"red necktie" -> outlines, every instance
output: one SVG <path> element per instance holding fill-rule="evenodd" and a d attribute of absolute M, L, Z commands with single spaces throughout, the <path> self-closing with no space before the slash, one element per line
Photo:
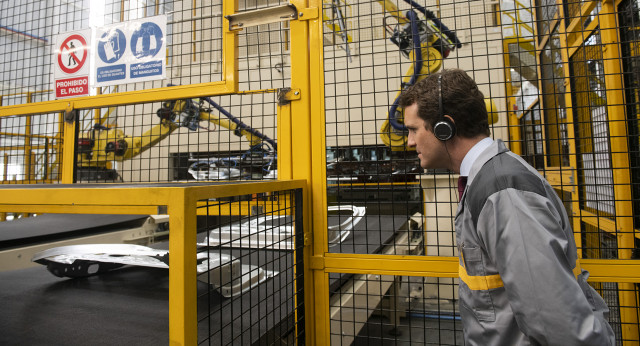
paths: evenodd
<path fill-rule="evenodd" d="M 459 198 L 461 199 L 465 189 L 467 182 L 468 177 L 466 176 L 460 176 L 458 180 L 458 186 Z"/>

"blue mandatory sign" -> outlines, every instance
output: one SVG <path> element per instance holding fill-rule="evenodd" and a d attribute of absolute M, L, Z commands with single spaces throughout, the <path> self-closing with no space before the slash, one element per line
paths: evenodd
<path fill-rule="evenodd" d="M 158 75 L 162 75 L 162 60 L 155 60 L 157 61 L 152 61 L 141 63 L 131 64 L 130 69 L 130 78 L 139 78 Z"/>
<path fill-rule="evenodd" d="M 101 60 L 106 63 L 113 63 L 119 60 L 123 55 L 126 49 L 126 39 L 124 34 L 121 30 L 117 29 L 112 29 L 109 31 L 104 33 L 98 42 L 98 54 Z"/>
<path fill-rule="evenodd" d="M 163 38 L 163 33 L 160 27 L 156 24 L 152 22 L 144 22 L 138 30 L 134 31 L 131 37 L 131 50 L 136 58 L 153 57 L 159 52 L 162 46 Z"/>
<path fill-rule="evenodd" d="M 126 79 L 126 64 L 119 64 L 117 65 L 113 65 L 101 67 L 97 68 L 97 82 L 99 83 L 112 81 L 117 80 Z"/>

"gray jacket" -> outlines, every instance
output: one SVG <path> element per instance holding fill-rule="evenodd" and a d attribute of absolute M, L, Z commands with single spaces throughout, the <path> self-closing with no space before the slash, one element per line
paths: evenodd
<path fill-rule="evenodd" d="M 502 141 L 497 140 L 479 156 L 472 166 L 467 185 L 455 218 L 457 245 L 460 252 L 460 312 L 463 324 L 464 337 L 467 345 L 615 345 L 615 336 L 607 321 L 608 309 L 605 302 L 592 287 L 587 284 L 588 272 L 576 267 L 577 255 L 573 232 L 562 202 L 547 181 L 521 158 L 508 150 Z"/>

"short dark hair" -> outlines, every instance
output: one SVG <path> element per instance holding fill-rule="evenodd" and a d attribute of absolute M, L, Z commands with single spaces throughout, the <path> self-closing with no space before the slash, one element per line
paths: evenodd
<path fill-rule="evenodd" d="M 483 94 L 478 88 L 476 83 L 465 71 L 458 69 L 447 69 L 429 76 L 406 89 L 400 96 L 399 104 L 403 109 L 416 103 L 418 107 L 418 115 L 424 120 L 428 130 L 432 130 L 436 122 L 440 120 L 439 105 L 438 75 L 442 76 L 441 84 L 442 104 L 443 115 L 450 115 L 456 124 L 456 134 L 462 137 L 471 138 L 480 135 L 490 136 L 487 111 Z"/>

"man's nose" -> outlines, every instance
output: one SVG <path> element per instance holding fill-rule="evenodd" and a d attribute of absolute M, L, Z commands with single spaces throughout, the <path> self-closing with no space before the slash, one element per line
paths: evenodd
<path fill-rule="evenodd" d="M 410 147 L 415 147 L 416 145 L 412 135 L 410 134 L 408 135 L 407 146 Z"/>

